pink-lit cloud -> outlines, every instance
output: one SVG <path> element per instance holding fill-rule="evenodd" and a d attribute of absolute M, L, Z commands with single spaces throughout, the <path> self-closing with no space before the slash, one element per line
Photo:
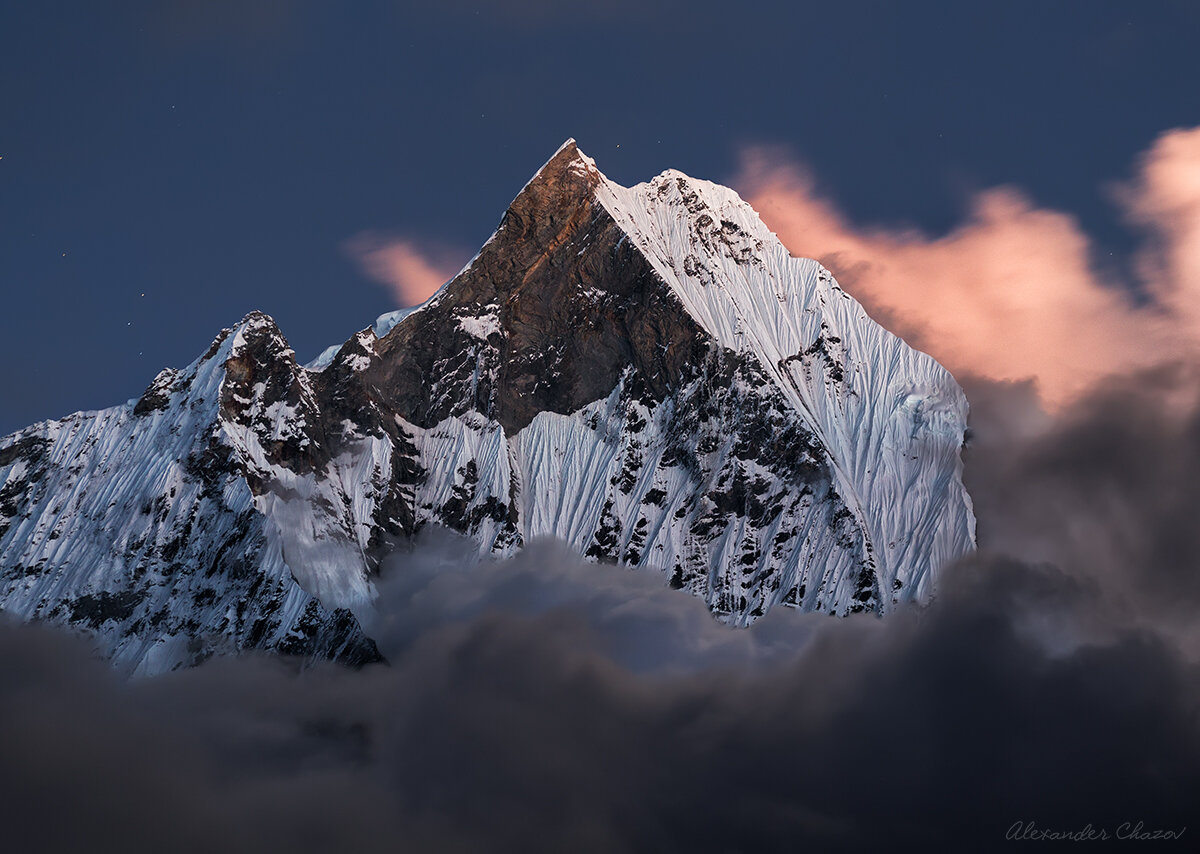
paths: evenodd
<path fill-rule="evenodd" d="M 1200 128 L 1186 130 L 1174 130 L 1161 135 L 1152 148 L 1142 156 L 1137 180 L 1117 193 L 1118 197 L 1125 205 L 1132 221 L 1149 229 L 1153 239 L 1141 254 L 1139 269 L 1141 276 L 1154 287 L 1155 296 L 1176 312 L 1189 318 L 1195 327 L 1200 327 Z"/>
<path fill-rule="evenodd" d="M 1131 219 L 1149 233 L 1137 270 L 1150 300 L 1135 301 L 1128 283 L 1110 280 L 1090 263 L 1094 247 L 1073 216 L 1037 207 L 1017 188 L 995 188 L 976 195 L 966 221 L 945 236 L 931 237 L 917 232 L 854 227 L 829 199 L 821 198 L 804 168 L 775 150 L 747 150 L 736 185 L 793 254 L 821 259 L 876 317 L 955 371 L 1010 381 L 1034 379 L 1044 400 L 1053 407 L 1069 401 L 1102 376 L 1191 354 L 1200 338 L 1200 128 L 1165 133 L 1142 158 L 1135 180 L 1116 195 Z"/>
<path fill-rule="evenodd" d="M 356 236 L 345 243 L 344 249 L 367 277 L 389 287 L 400 306 L 419 305 L 459 271 L 467 254 L 438 246 L 421 246 L 409 239 L 384 236 L 371 231 Z"/>

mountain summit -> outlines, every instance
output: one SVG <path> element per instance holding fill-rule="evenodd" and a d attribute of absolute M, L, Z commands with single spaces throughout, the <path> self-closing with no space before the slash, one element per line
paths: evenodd
<path fill-rule="evenodd" d="M 148 675 L 250 647 L 361 663 L 378 656 L 360 624 L 374 598 L 373 577 L 387 544 L 430 523 L 473 537 L 483 552 L 504 556 L 536 537 L 556 536 L 592 559 L 663 572 L 671 585 L 704 599 L 718 618 L 742 626 L 777 605 L 830 613 L 887 612 L 900 603 L 929 597 L 941 566 L 974 547 L 974 520 L 959 461 L 968 404 L 946 370 L 875 323 L 820 263 L 792 257 L 736 192 L 671 170 L 629 189 L 612 183 L 570 139 L 521 190 L 478 255 L 423 306 L 386 315 L 317 362 L 303 367 L 270 317 L 254 312 L 219 335 L 203 356 L 182 370 L 164 369 L 136 402 L 38 424 L 0 440 L 0 609 L 21 617 L 71 625 L 91 633 L 99 649 L 127 672 Z"/>

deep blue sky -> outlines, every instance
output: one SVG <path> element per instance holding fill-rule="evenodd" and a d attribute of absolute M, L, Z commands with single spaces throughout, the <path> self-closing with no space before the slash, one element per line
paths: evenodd
<path fill-rule="evenodd" d="M 1188 2 L 801 3 L 522 0 L 508 3 L 294 3 L 245 0 L 99 3 L 5 3 L 0 27 L 0 433 L 75 410 L 111 405 L 138 395 L 161 366 L 185 364 L 205 349 L 215 333 L 255 307 L 275 316 L 303 361 L 394 307 L 388 291 L 363 277 L 341 249 L 346 239 L 367 229 L 399 233 L 471 251 L 490 234 L 511 197 L 566 136 L 575 136 L 609 176 L 628 185 L 671 167 L 718 181 L 732 177 L 745 144 L 782 145 L 812 167 L 822 188 L 859 224 L 912 224 L 935 234 L 959 221 L 968 192 L 997 184 L 1019 184 L 1039 204 L 1072 212 L 1104 247 L 1122 253 L 1133 244 L 1104 188 L 1130 175 L 1134 159 L 1163 129 L 1200 124 L 1200 5 Z"/>

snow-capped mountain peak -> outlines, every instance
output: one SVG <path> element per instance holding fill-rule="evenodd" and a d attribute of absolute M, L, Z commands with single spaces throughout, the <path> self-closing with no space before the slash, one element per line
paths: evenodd
<path fill-rule="evenodd" d="M 357 620 L 371 609 L 374 570 L 388 543 L 433 522 L 464 532 L 486 553 L 506 555 L 536 537 L 554 535 L 592 558 L 665 573 L 671 585 L 704 598 L 719 619 L 743 625 L 777 605 L 832 612 L 887 612 L 895 603 L 928 597 L 940 565 L 973 547 L 974 521 L 959 458 L 967 401 L 945 369 L 875 324 L 819 263 L 792 257 L 735 191 L 671 170 L 629 189 L 612 182 L 568 139 L 520 191 L 480 253 L 422 307 L 389 314 L 303 368 L 271 319 L 253 312 L 184 371 L 164 370 L 132 404 L 36 425 L 0 441 L 0 606 L 12 613 L 84 627 L 122 667 L 152 673 L 224 650 L 254 647 L 363 660 L 374 653 Z"/>

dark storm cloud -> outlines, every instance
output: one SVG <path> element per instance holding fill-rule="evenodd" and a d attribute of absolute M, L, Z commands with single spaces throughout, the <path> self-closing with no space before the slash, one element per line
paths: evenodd
<path fill-rule="evenodd" d="M 979 539 L 985 547 L 1029 560 L 1050 562 L 1099 590 L 1112 618 L 1172 631 L 1186 642 L 1200 599 L 1200 528 L 1194 521 L 1200 502 L 1200 375 L 1194 366 L 1173 362 L 1126 377 L 1108 378 L 1080 403 L 1052 421 L 1039 411 L 1028 386 L 966 382 L 976 419 L 977 448 L 967 450 L 966 479 L 980 522 Z"/>
<path fill-rule="evenodd" d="M 967 464 L 985 549 L 949 570 L 932 606 L 876 621 L 774 612 L 747 631 L 730 631 L 713 622 L 698 601 L 663 587 L 656 576 L 582 563 L 554 543 L 539 543 L 505 563 L 479 562 L 452 536 L 433 533 L 398 551 L 385 569 L 376 635 L 391 664 L 356 671 L 247 658 L 123 686 L 75 642 L 45 629 L 7 626 L 0 632 L 0 728 L 6 739 L 0 785 L 7 837 L 21 850 L 481 850 L 985 850 L 1008 847 L 1004 833 L 1018 821 L 1072 833 L 1091 825 L 1113 837 L 1126 821 L 1174 831 L 1195 822 L 1200 778 L 1200 678 L 1188 634 L 1198 595 L 1192 516 L 1200 474 L 1200 384 L 1194 371 L 1166 367 L 1107 385 L 1053 423 L 1038 413 L 1028 387 L 970 382 L 976 424 Z"/>

